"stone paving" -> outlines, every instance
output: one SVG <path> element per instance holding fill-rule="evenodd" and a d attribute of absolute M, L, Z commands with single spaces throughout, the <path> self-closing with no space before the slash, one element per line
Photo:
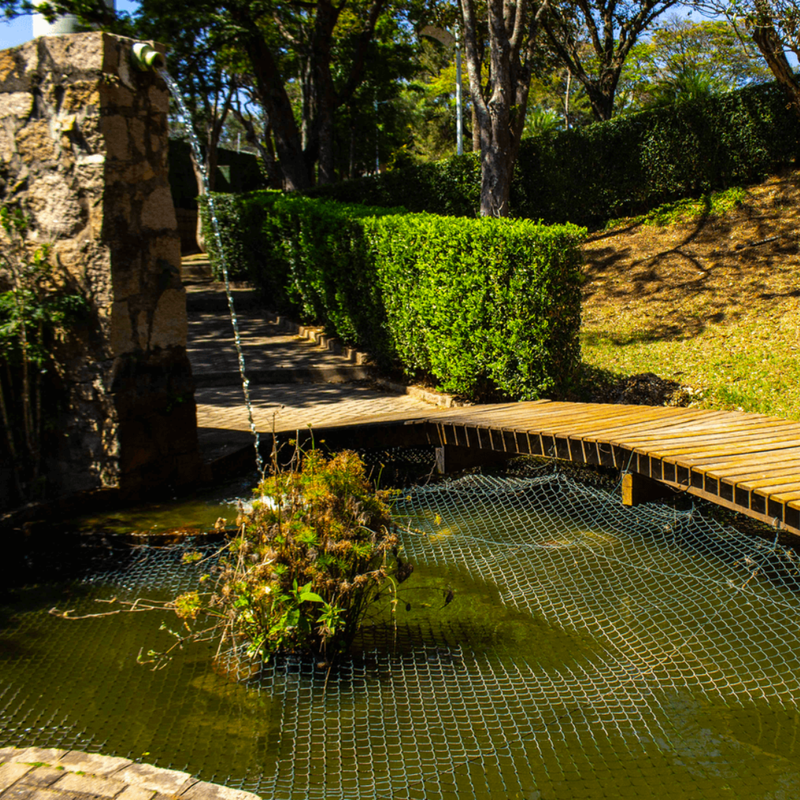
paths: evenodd
<path fill-rule="evenodd" d="M 134 762 L 130 759 L 56 749 L 0 747 L 0 800 L 178 800 L 259 800 L 257 795 L 216 784 L 199 781 L 187 773 Z"/>
<path fill-rule="evenodd" d="M 298 336 L 290 334 L 271 320 L 246 293 L 239 290 L 235 302 L 244 348 L 248 376 L 261 374 L 262 380 L 252 380 L 250 388 L 256 430 L 266 433 L 291 431 L 309 426 L 320 428 L 361 420 L 418 417 L 430 414 L 434 407 L 418 397 L 386 391 L 366 380 L 341 382 L 353 366 L 352 359 L 326 350 Z M 222 288 L 190 287 L 189 310 L 189 342 L 187 348 L 198 387 L 195 394 L 201 452 L 207 461 L 250 443 L 250 428 L 236 360 L 232 328 L 226 310 Z"/>

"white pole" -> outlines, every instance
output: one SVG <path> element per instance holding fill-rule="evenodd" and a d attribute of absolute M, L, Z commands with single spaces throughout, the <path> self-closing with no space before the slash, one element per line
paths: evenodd
<path fill-rule="evenodd" d="M 456 23 L 455 34 L 456 72 L 456 100 L 457 122 L 457 155 L 463 155 L 463 115 L 462 92 L 462 77 L 461 54 L 459 31 L 459 27 Z"/>
<path fill-rule="evenodd" d="M 377 176 L 380 172 L 379 136 L 378 111 L 378 102 L 377 95 L 374 99 L 375 120 L 376 130 L 375 155 L 375 173 Z"/>

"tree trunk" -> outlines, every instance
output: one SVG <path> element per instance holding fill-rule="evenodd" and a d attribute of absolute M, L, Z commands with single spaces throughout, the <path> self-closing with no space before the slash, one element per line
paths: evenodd
<path fill-rule="evenodd" d="M 753 40 L 766 61 L 771 71 L 786 93 L 789 104 L 795 113 L 800 117 L 800 84 L 786 57 L 781 40 L 772 24 L 765 21 L 764 23 L 754 27 L 752 35 Z"/>
<path fill-rule="evenodd" d="M 614 96 L 615 92 L 607 93 L 603 91 L 604 90 L 593 82 L 591 83 L 584 83 L 591 105 L 593 113 L 597 121 L 607 121 L 611 119 L 613 114 Z"/>
<path fill-rule="evenodd" d="M 310 187 L 312 182 L 304 155 L 299 129 L 295 120 L 293 110 L 274 59 L 265 41 L 258 33 L 257 27 L 248 13 L 240 11 L 236 18 L 243 28 L 254 31 L 242 41 L 252 67 L 258 91 L 258 99 L 268 114 L 272 127 L 275 146 L 284 176 L 287 190 L 292 191 L 299 191 Z"/>
<path fill-rule="evenodd" d="M 512 172 L 512 166 L 509 162 L 508 153 L 500 147 L 494 145 L 485 149 L 481 154 L 481 178 L 480 211 L 481 216 L 503 217 L 508 216 L 510 209 L 509 203 Z"/>

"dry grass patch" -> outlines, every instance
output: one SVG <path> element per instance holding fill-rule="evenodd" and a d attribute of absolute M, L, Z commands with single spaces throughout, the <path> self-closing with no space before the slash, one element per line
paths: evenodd
<path fill-rule="evenodd" d="M 688 387 L 679 401 L 723 409 L 738 409 L 800 419 L 800 195 L 800 171 L 773 178 L 746 191 L 742 205 L 722 215 L 703 213 L 691 221 L 664 226 L 635 223 L 591 236 L 584 249 L 586 259 L 582 334 L 583 356 L 590 377 L 605 376 L 606 388 L 595 388 L 587 394 L 601 397 L 612 380 L 647 372 Z"/>

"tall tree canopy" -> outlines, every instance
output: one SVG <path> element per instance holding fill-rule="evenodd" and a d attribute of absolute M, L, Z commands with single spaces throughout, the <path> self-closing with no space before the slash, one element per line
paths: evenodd
<path fill-rule="evenodd" d="M 699 95 L 723 92 L 741 88 L 751 83 L 766 81 L 772 76 L 762 59 L 756 58 L 740 39 L 733 25 L 725 19 L 703 20 L 698 21 L 672 14 L 654 28 L 646 40 L 641 40 L 632 48 L 621 74 L 617 99 L 617 110 L 631 111 L 655 105 L 662 105 L 693 98 Z"/>
<path fill-rule="evenodd" d="M 613 113 L 615 95 L 624 63 L 640 35 L 651 26 L 661 14 L 676 4 L 677 0 L 558 0 L 551 4 L 542 22 L 550 43 L 560 60 L 570 71 L 571 75 L 583 85 L 588 96 L 596 119 L 601 121 L 610 119 Z"/>
<path fill-rule="evenodd" d="M 800 0 L 695 0 L 693 4 L 702 12 L 726 16 L 737 28 L 743 40 L 749 37 L 755 44 L 777 81 L 781 84 L 794 111 L 800 116 L 800 79 L 793 69 L 787 54 L 793 54 L 796 59 L 800 59 Z"/>
<path fill-rule="evenodd" d="M 391 5 L 391 0 L 224 0 L 215 3 L 210 0 L 143 0 L 141 12 L 133 17 L 113 16 L 102 0 L 54 0 L 46 6 L 53 13 L 76 13 L 81 19 L 125 34 L 153 36 L 162 40 L 210 45 L 218 67 L 220 54 L 245 65 L 258 101 L 267 115 L 287 189 L 305 189 L 318 180 L 323 184 L 334 180 L 334 126 L 337 111 L 351 101 L 367 71 L 367 59 L 379 19 L 386 14 L 404 15 L 413 3 Z M 27 12 L 42 4 L 25 0 L 0 0 L 7 15 Z M 181 85 L 189 92 L 198 79 L 187 63 Z M 224 117 L 226 86 L 221 78 L 217 82 L 223 97 L 217 111 Z M 204 103 L 197 97 L 197 108 Z"/>

